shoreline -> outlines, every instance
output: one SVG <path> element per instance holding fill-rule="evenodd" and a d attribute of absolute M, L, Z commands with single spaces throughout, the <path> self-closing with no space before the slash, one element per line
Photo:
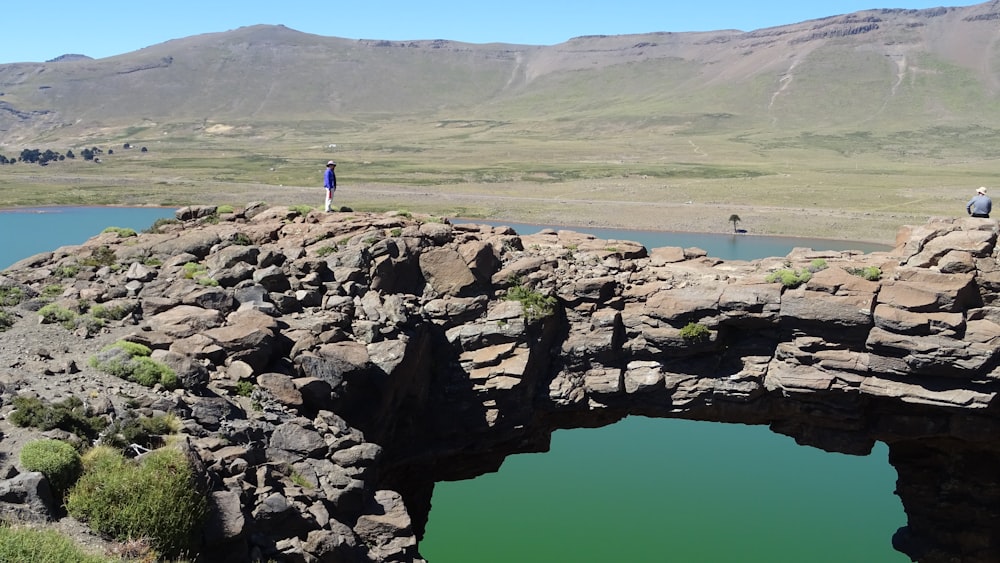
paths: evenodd
<path fill-rule="evenodd" d="M 506 213 L 504 218 L 453 216 L 444 216 L 448 221 L 477 224 L 491 224 L 499 226 L 509 223 L 516 230 L 515 225 L 526 225 L 559 230 L 590 229 L 662 234 L 761 237 L 774 239 L 801 240 L 813 240 L 885 246 L 886 250 L 891 250 L 895 245 L 876 238 L 850 237 L 836 237 L 813 235 L 753 232 L 749 231 L 737 233 L 695 228 L 690 222 L 677 229 L 660 229 L 645 225 L 635 226 L 625 226 L 623 221 L 583 221 L 575 220 L 571 217 L 562 217 L 552 220 L 528 217 L 517 219 Z M 62 204 L 0 207 L 0 213 L 35 213 L 39 214 L 57 213 L 61 210 L 110 208 L 123 209 L 177 209 L 184 206 L 173 206 L 153 204 L 66 205 Z M 380 212 L 356 209 L 363 212 Z"/>
<path fill-rule="evenodd" d="M 461 217 L 448 218 L 453 224 L 458 221 L 471 224 L 487 224 L 494 223 L 498 226 L 509 226 L 516 229 L 513 225 L 524 225 L 541 226 L 545 228 L 562 227 L 557 230 L 590 229 L 648 233 L 655 234 L 668 234 L 708 236 L 733 236 L 778 239 L 825 241 L 844 243 L 860 243 L 868 245 L 884 245 L 888 251 L 895 247 L 882 241 L 870 239 L 868 240 L 852 238 L 837 238 L 817 236 L 781 234 L 751 233 L 752 232 L 730 233 L 711 231 L 687 230 L 663 230 L 648 228 L 636 228 L 558 223 L 534 223 L 522 221 L 510 221 L 508 225 L 502 220 Z"/>

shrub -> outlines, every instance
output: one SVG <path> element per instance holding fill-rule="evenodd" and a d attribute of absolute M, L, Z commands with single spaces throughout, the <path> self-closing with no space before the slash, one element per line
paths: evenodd
<path fill-rule="evenodd" d="M 61 499 L 64 494 L 76 481 L 82 473 L 82 464 L 80 455 L 74 447 L 68 443 L 60 440 L 48 439 L 42 439 L 26 443 L 22 448 L 20 454 L 21 465 L 28 471 L 37 471 L 45 475 L 56 497 Z"/>
<path fill-rule="evenodd" d="M 163 436 L 176 433 L 180 426 L 176 416 L 168 414 L 150 417 L 140 416 L 126 416 L 118 419 L 103 433 L 100 440 L 101 444 L 124 450 L 132 444 L 137 444 L 145 448 L 155 448 L 164 446 Z"/>
<path fill-rule="evenodd" d="M 62 285 L 58 284 L 49 284 L 42 289 L 42 295 L 44 298 L 51 299 L 59 296 L 63 293 L 63 289 Z"/>
<path fill-rule="evenodd" d="M 0 561 L 9 562 L 53 563 L 108 563 L 112 560 L 96 555 L 87 554 L 69 538 L 55 530 L 38 529 L 0 524 Z"/>
<path fill-rule="evenodd" d="M 315 208 L 309 205 L 303 204 L 299 205 L 294 205 L 289 207 L 289 210 L 298 214 L 302 215 L 306 215 Z"/>
<path fill-rule="evenodd" d="M 329 255 L 337 251 L 337 246 L 332 246 L 324 245 L 326 246 L 319 247 L 316 251 L 317 256 L 324 257 Z"/>
<path fill-rule="evenodd" d="M 13 399 L 14 410 L 9 416 L 9 421 L 17 426 L 38 428 L 44 430 L 61 429 L 72 433 L 87 441 L 94 438 L 107 426 L 107 421 L 102 417 L 93 415 L 91 410 L 77 397 L 70 397 L 60 402 L 46 404 L 39 398 L 27 396 L 18 396 Z"/>
<path fill-rule="evenodd" d="M 509 288 L 506 297 L 509 300 L 519 301 L 522 305 L 523 315 L 526 321 L 530 321 L 547 317 L 553 315 L 555 311 L 556 298 L 549 296 L 545 296 L 539 292 L 518 284 Z"/>
<path fill-rule="evenodd" d="M 109 226 L 102 231 L 104 233 L 115 233 L 121 238 L 126 238 L 138 236 L 135 230 L 130 228 L 125 228 L 113 226 Z"/>
<path fill-rule="evenodd" d="M 193 262 L 186 262 L 183 267 L 183 274 L 186 279 L 192 279 L 200 285 L 210 286 L 214 287 L 219 285 L 217 281 L 207 275 L 207 266 Z"/>
<path fill-rule="evenodd" d="M 20 287 L 16 286 L 7 286 L 5 287 L 0 287 L 0 306 L 15 306 L 26 300 L 28 297 L 24 290 Z"/>
<path fill-rule="evenodd" d="M 78 274 L 80 269 L 79 265 L 73 264 L 67 264 L 58 266 L 53 270 L 53 275 L 59 278 L 73 278 Z"/>
<path fill-rule="evenodd" d="M 117 258 L 113 250 L 106 246 L 100 246 L 93 251 L 90 257 L 85 258 L 79 261 L 82 265 L 92 267 L 111 266 L 116 262 Z"/>
<path fill-rule="evenodd" d="M 165 448 L 153 451 L 138 460 L 129 460 L 113 448 L 98 446 L 87 452 L 83 459 L 84 472 L 67 497 L 66 508 L 70 515 L 86 523 L 93 529 L 121 541 L 146 538 L 161 555 L 174 557 L 194 550 L 197 536 L 207 511 L 206 497 L 197 485 L 194 474 L 183 453 L 173 448 Z"/>
<path fill-rule="evenodd" d="M 851 268 L 847 270 L 850 274 L 858 276 L 869 281 L 878 281 L 881 277 L 882 274 L 881 269 L 875 266 L 869 266 L 862 268 Z"/>
<path fill-rule="evenodd" d="M 809 272 L 814 273 L 825 269 L 828 267 L 827 262 L 823 259 L 813 259 L 807 269 Z"/>
<path fill-rule="evenodd" d="M 60 305 L 53 303 L 49 303 L 37 311 L 41 318 L 41 322 L 47 324 L 58 323 L 65 328 L 70 329 L 74 328 L 77 315 L 76 313 Z"/>
<path fill-rule="evenodd" d="M 217 207 L 217 213 L 221 214 L 225 214 L 234 213 L 235 210 L 233 205 L 228 204 L 224 204 Z"/>
<path fill-rule="evenodd" d="M 122 305 L 114 305 L 110 306 L 101 304 L 96 304 L 89 311 L 90 315 L 97 319 L 108 320 L 122 320 L 131 312 L 129 308 Z"/>
<path fill-rule="evenodd" d="M 207 266 L 194 262 L 187 262 L 182 266 L 183 274 L 186 279 L 194 279 L 199 275 L 207 271 Z"/>
<path fill-rule="evenodd" d="M 171 225 L 179 224 L 180 220 L 169 218 L 162 218 L 157 220 L 144 232 L 151 233 L 159 233 L 163 232 L 162 228 Z"/>
<path fill-rule="evenodd" d="M 785 288 L 795 288 L 807 282 L 811 277 L 811 273 L 807 270 L 800 271 L 789 269 L 783 269 L 771 273 L 766 278 L 767 283 L 780 282 Z"/>
<path fill-rule="evenodd" d="M 402 228 L 392 228 L 390 231 L 390 236 L 393 237 L 397 237 L 401 236 L 402 232 Z"/>
<path fill-rule="evenodd" d="M 235 387 L 235 391 L 238 396 L 246 397 L 250 397 L 255 389 L 254 383 L 250 381 L 243 380 L 238 382 Z"/>
<path fill-rule="evenodd" d="M 120 341 L 103 349 L 88 360 L 91 367 L 112 375 L 150 387 L 158 383 L 166 388 L 171 389 L 178 387 L 179 383 L 176 373 L 169 367 L 149 357 L 151 353 L 150 349 L 143 345 L 126 341 Z"/>
<path fill-rule="evenodd" d="M 4 331 L 12 327 L 16 320 L 15 316 L 9 312 L 4 310 L 0 310 L 0 332 Z"/>
<path fill-rule="evenodd" d="M 252 241 L 249 236 L 243 233 L 237 233 L 232 236 L 231 240 L 234 245 L 247 246 L 251 245 Z"/>
<path fill-rule="evenodd" d="M 710 336 L 710 329 L 706 326 L 700 323 L 688 322 L 680 331 L 680 335 L 685 341 L 699 342 L 708 340 Z"/>

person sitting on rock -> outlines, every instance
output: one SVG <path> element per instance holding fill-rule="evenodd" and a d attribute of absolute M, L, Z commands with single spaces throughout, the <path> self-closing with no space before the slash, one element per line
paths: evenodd
<path fill-rule="evenodd" d="M 986 195 L 986 187 L 979 187 L 975 196 L 968 202 L 966 207 L 969 215 L 976 218 L 988 218 L 991 211 L 992 203 L 990 198 Z"/>

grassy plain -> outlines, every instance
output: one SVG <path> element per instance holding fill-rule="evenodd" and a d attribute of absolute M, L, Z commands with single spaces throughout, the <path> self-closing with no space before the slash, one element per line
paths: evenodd
<path fill-rule="evenodd" d="M 95 146 L 115 153 L 102 155 L 100 164 L 76 158 L 43 166 L 20 164 L 0 167 L 0 206 L 244 204 L 258 199 L 277 204 L 322 204 L 321 178 L 326 160 L 338 160 L 337 204 L 366 211 L 405 210 L 447 217 L 565 225 L 699 232 L 729 232 L 733 226 L 728 219 L 735 213 L 748 233 L 847 239 L 891 243 L 901 225 L 923 223 L 931 216 L 960 216 L 975 187 L 997 183 L 998 162 L 992 151 L 993 130 L 939 128 L 889 133 L 862 131 L 816 134 L 805 131 L 745 130 L 735 134 L 719 123 L 726 117 L 627 125 L 591 119 L 536 122 L 525 119 L 388 118 L 377 116 L 352 122 L 224 124 L 193 123 L 120 129 L 71 140 L 55 139 L 32 147 L 62 152 Z M 10 157 L 20 152 L 0 145 L 0 153 Z"/>

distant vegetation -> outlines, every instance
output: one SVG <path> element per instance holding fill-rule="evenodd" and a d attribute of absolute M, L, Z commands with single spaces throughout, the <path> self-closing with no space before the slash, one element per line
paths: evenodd
<path fill-rule="evenodd" d="M 23 149 L 18 157 L 10 157 L 0 154 L 0 165 L 10 165 L 19 163 L 34 164 L 46 166 L 50 163 L 63 161 L 67 159 L 74 160 L 77 155 L 70 149 L 64 153 L 60 153 L 51 149 L 47 149 L 43 150 L 35 148 L 33 149 Z M 83 160 L 88 161 L 99 160 L 99 155 L 105 154 L 104 150 L 96 146 L 94 147 L 85 148 L 80 151 L 80 156 Z M 125 143 L 123 148 L 128 149 L 133 148 L 129 143 Z M 148 152 L 147 147 L 141 147 L 140 152 L 144 153 Z M 110 155 L 114 154 L 114 149 L 108 149 L 106 153 Z"/>

